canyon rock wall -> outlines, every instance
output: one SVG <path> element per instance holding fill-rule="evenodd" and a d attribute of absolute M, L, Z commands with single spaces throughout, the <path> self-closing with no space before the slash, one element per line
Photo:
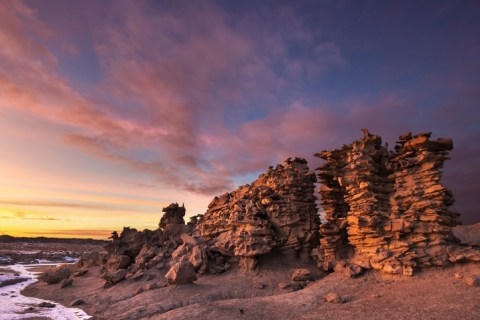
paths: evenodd
<path fill-rule="evenodd" d="M 322 185 L 319 191 L 326 222 L 320 226 L 320 246 L 313 251 L 313 255 L 320 267 L 327 270 L 333 270 L 339 261 L 349 260 L 350 263 L 367 269 L 376 269 L 391 273 L 411 275 L 414 269 L 433 265 L 444 266 L 454 261 L 464 259 L 455 247 L 457 241 L 452 232 L 452 227 L 458 224 L 458 214 L 448 209 L 454 203 L 453 194 L 440 183 L 443 164 L 453 146 L 452 139 L 429 140 L 431 133 L 424 133 L 413 136 L 409 133 L 400 137 L 394 151 L 389 151 L 379 136 L 371 134 L 364 129 L 364 138 L 332 151 L 324 151 L 315 155 L 327 161 L 318 169 L 318 177 Z M 477 259 L 478 251 L 468 250 L 471 260 Z"/>

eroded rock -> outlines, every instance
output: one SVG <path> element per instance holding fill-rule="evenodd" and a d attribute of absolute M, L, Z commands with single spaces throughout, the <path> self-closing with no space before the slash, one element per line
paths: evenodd
<path fill-rule="evenodd" d="M 165 276 L 166 279 L 169 284 L 174 284 L 179 285 L 192 283 L 193 281 L 197 280 L 195 269 L 192 263 L 186 260 L 181 260 L 173 265 L 170 269 Z"/>
<path fill-rule="evenodd" d="M 121 269 L 111 272 L 106 272 L 103 276 L 103 280 L 104 278 L 107 282 L 108 283 L 115 284 L 121 281 L 125 278 L 127 274 L 127 270 L 125 269 Z"/>
<path fill-rule="evenodd" d="M 309 253 L 318 240 L 318 227 L 319 221 L 315 202 L 314 189 L 315 175 L 308 170 L 307 162 L 302 158 L 289 159 L 275 168 L 271 167 L 268 171 L 251 184 L 239 187 L 236 191 L 224 194 L 212 200 L 206 213 L 196 227 L 196 233 L 210 240 L 212 246 L 227 256 L 233 256 L 240 257 L 240 264 L 246 269 L 252 269 L 256 266 L 255 257 L 275 251 L 294 257 L 300 256 L 304 259 L 308 259 Z"/>
<path fill-rule="evenodd" d="M 477 255 L 474 249 L 464 249 L 447 250 L 448 246 L 457 243 L 451 228 L 458 224 L 458 214 L 448 209 L 454 202 L 453 194 L 440 183 L 441 169 L 453 145 L 451 139 L 430 140 L 431 133 L 423 133 L 413 136 L 409 133 L 401 136 L 393 152 L 388 150 L 388 145 L 382 145 L 382 139 L 364 129 L 364 138 L 332 151 L 323 151 L 316 155 L 326 161 L 318 170 L 318 177 L 323 186 L 319 190 L 322 200 L 321 204 L 325 213 L 326 223 L 320 225 L 321 245 L 312 252 L 319 266 L 326 270 L 334 269 L 338 261 L 355 260 L 359 268 L 352 266 L 345 270 L 347 274 L 354 276 L 362 269 L 374 269 L 389 273 L 409 275 L 413 275 L 413 269 L 430 266 L 445 266 L 453 261 L 462 260 L 477 260 Z"/>
<path fill-rule="evenodd" d="M 309 269 L 301 268 L 291 269 L 291 280 L 294 281 L 307 281 L 312 280 L 312 275 L 310 270 Z"/>

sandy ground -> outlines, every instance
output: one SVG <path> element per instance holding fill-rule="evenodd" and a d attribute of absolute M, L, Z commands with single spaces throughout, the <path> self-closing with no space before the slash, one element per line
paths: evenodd
<path fill-rule="evenodd" d="M 39 297 L 56 301 L 68 306 L 73 300 L 82 299 L 85 303 L 81 308 L 96 319 L 170 319 L 304 319 L 472 319 L 480 319 L 480 287 L 469 286 L 453 276 L 458 273 L 465 275 L 480 275 L 480 264 L 460 264 L 453 267 L 442 269 L 433 268 L 417 273 L 414 277 L 394 276 L 371 271 L 356 279 L 346 278 L 341 274 L 333 273 L 322 278 L 322 274 L 317 271 L 316 276 L 319 280 L 310 283 L 305 289 L 293 292 L 289 289 L 280 289 L 277 284 L 288 281 L 288 266 L 277 265 L 273 268 L 263 270 L 257 275 L 246 275 L 234 270 L 222 275 L 203 276 L 194 284 L 175 287 L 167 286 L 161 275 L 148 281 L 144 279 L 136 282 L 126 280 L 108 289 L 103 289 L 98 269 L 93 269 L 83 277 L 75 278 L 73 285 L 60 290 L 57 285 L 47 285 L 43 283 L 36 283 L 26 288 L 22 293 L 26 295 Z M 343 304 L 327 303 L 322 298 L 330 292 L 351 296 L 351 301 Z M 159 287 L 137 293 L 138 288 L 145 288 L 153 283 Z"/>

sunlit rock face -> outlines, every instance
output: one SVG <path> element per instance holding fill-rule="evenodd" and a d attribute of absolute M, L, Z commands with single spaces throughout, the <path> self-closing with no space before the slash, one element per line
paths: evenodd
<path fill-rule="evenodd" d="M 214 240 L 212 245 L 226 255 L 239 257 L 243 267 L 250 269 L 255 267 L 256 257 L 274 251 L 295 257 L 308 258 L 309 253 L 318 241 L 318 230 L 319 220 L 316 207 L 314 191 L 316 179 L 315 174 L 309 171 L 306 159 L 295 158 L 286 160 L 283 164 L 272 167 L 251 184 L 242 186 L 235 191 L 214 198 L 209 205 L 208 210 L 197 226 L 196 232 L 205 238 Z"/>
<path fill-rule="evenodd" d="M 320 267 L 329 270 L 333 269 L 339 260 L 350 259 L 350 263 L 391 273 L 412 274 L 413 268 L 435 265 L 446 265 L 455 259 L 448 254 L 448 247 L 455 244 L 456 240 L 451 229 L 458 224 L 458 215 L 448 209 L 454 203 L 453 194 L 440 183 L 443 164 L 454 144 L 451 139 L 430 140 L 430 133 L 424 133 L 413 136 L 409 133 L 401 136 L 395 147 L 395 151 L 389 151 L 386 145 L 382 145 L 381 137 L 371 134 L 364 129 L 364 138 L 332 151 L 323 151 L 316 155 L 327 162 L 316 170 L 322 186 L 319 191 L 326 220 L 320 227 L 320 246 L 312 252 Z"/>

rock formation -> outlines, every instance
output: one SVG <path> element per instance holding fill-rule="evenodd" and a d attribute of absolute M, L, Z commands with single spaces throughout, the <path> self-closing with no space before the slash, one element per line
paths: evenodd
<path fill-rule="evenodd" d="M 440 183 L 442 166 L 453 146 L 452 139 L 429 140 L 431 133 L 424 133 L 413 136 L 409 133 L 401 136 L 395 148 L 395 152 L 388 151 L 387 146 L 383 146 L 380 136 L 370 134 L 364 129 L 364 138 L 332 151 L 324 151 L 315 155 L 327 161 L 318 169 L 318 177 L 322 185 L 319 191 L 322 200 L 321 204 L 327 221 L 320 226 L 320 246 L 312 252 L 320 267 L 329 270 L 335 268 L 338 262 L 348 258 L 352 264 L 369 269 L 371 268 L 391 273 L 412 274 L 413 269 L 434 265 L 443 266 L 459 259 L 477 259 L 478 251 L 466 248 L 459 250 L 456 246 L 456 241 L 451 228 L 458 224 L 458 214 L 447 210 L 454 203 L 453 194 Z"/>
<path fill-rule="evenodd" d="M 177 203 L 172 203 L 167 207 L 162 210 L 164 213 L 159 223 L 159 228 L 164 229 L 169 225 L 173 225 L 177 224 L 184 225 L 185 223 L 184 218 L 186 211 L 186 210 L 183 204 L 181 208 Z"/>
<path fill-rule="evenodd" d="M 286 160 L 283 165 L 278 165 L 275 169 L 272 167 L 251 184 L 242 186 L 235 191 L 214 198 L 204 216 L 198 224 L 195 233 L 212 241 L 211 246 L 227 256 L 240 257 L 242 266 L 247 269 L 253 269 L 256 264 L 256 257 L 275 251 L 288 255 L 308 258 L 309 253 L 318 241 L 318 228 L 319 220 L 315 200 L 314 192 L 315 174 L 309 171 L 306 160 L 297 158 Z"/>
<path fill-rule="evenodd" d="M 325 220 L 321 225 L 316 206 L 315 185 L 317 179 L 314 173 L 309 171 L 306 159 L 291 158 L 262 174 L 253 182 L 214 198 L 205 214 L 191 217 L 189 223 L 185 224 L 186 207 L 173 203 L 164 208 L 158 229 L 139 231 L 125 227 L 120 235 L 114 232 L 106 249 L 109 255 L 84 255 L 77 264 L 81 271 L 91 266 L 100 265 L 106 288 L 125 279 L 136 281 L 142 279 L 165 278 L 169 284 L 189 284 L 204 273 L 216 274 L 224 272 L 237 265 L 243 270 L 250 271 L 256 269 L 258 262 L 280 257 L 284 261 L 299 263 L 292 273 L 292 282 L 309 282 L 311 273 L 306 267 L 313 257 L 321 269 L 340 272 L 350 277 L 360 275 L 364 269 L 374 269 L 397 274 L 411 275 L 414 269 L 430 266 L 445 266 L 453 262 L 469 260 L 480 261 L 480 249 L 471 237 L 467 240 L 455 235 L 452 228 L 458 224 L 458 215 L 448 209 L 454 203 L 453 194 L 440 183 L 442 166 L 453 146 L 452 139 L 430 140 L 430 132 L 413 136 L 409 133 L 400 137 L 394 151 L 389 151 L 387 145 L 382 145 L 382 139 L 364 129 L 364 138 L 338 149 L 322 152 L 316 155 L 326 161 L 316 172 L 321 185 L 319 191 Z M 458 229 L 458 234 L 468 234 L 467 230 Z"/>

